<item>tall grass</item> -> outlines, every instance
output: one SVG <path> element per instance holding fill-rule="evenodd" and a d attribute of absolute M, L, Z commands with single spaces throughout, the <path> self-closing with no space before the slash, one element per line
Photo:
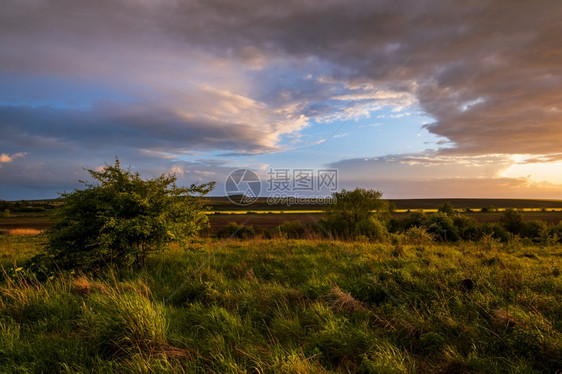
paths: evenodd
<path fill-rule="evenodd" d="M 192 244 L 188 249 L 174 246 L 149 258 L 144 268 L 103 274 L 63 274 L 45 282 L 21 278 L 5 278 L 0 287 L 0 372 L 262 372 L 299 373 L 343 372 L 385 373 L 454 372 L 554 372 L 562 367 L 562 278 L 560 274 L 562 251 L 560 246 L 532 246 L 521 242 L 503 243 L 487 238 L 478 243 L 436 244 L 427 240 L 423 233 L 413 231 L 403 243 L 352 243 L 286 239 L 219 242 L 210 240 Z M 4 261 L 18 265 L 24 257 L 15 253 Z M 37 238 L 27 238 L 30 247 L 37 243 Z M 24 242 L 12 242 L 18 249 Z"/>

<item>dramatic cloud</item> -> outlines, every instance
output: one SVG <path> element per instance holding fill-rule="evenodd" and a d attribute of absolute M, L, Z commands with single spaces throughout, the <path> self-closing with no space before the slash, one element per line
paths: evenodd
<path fill-rule="evenodd" d="M 147 170 L 172 168 L 182 176 L 195 175 L 195 166 L 210 170 L 196 159 L 218 157 L 227 166 L 241 165 L 240 158 L 288 152 L 306 131 L 310 145 L 331 137 L 323 129 L 352 119 L 403 120 L 418 112 L 429 118 L 424 128 L 442 140 L 421 156 L 398 154 L 367 161 L 345 160 L 337 164 L 373 181 L 386 172 L 388 181 L 407 173 L 414 179 L 426 174 L 435 177 L 500 178 L 513 162 L 509 155 L 527 155 L 520 163 L 547 163 L 561 159 L 562 124 L 562 50 L 560 46 L 562 2 L 555 0 L 489 0 L 344 0 L 313 1 L 291 0 L 282 2 L 211 0 L 178 1 L 174 0 L 106 0 L 84 3 L 67 0 L 4 0 L 0 20 L 0 149 L 3 159 L 13 159 L 17 153 L 26 154 L 17 170 L 14 162 L 2 161 L 2 184 L 9 185 L 40 183 L 39 175 L 69 187 L 69 177 L 61 168 L 90 165 L 117 154 L 137 160 Z M 351 137 L 344 131 L 334 136 L 331 144 Z M 270 162 L 254 158 L 246 164 L 256 165 Z M 186 169 L 172 162 L 195 163 Z M 350 158 L 339 152 L 335 158 Z"/>

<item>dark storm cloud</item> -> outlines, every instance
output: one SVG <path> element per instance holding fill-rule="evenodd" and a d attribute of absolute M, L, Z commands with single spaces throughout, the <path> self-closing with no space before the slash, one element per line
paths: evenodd
<path fill-rule="evenodd" d="M 392 80 L 388 84 L 396 89 L 411 89 L 426 112 L 437 120 L 427 128 L 432 132 L 448 138 L 457 145 L 455 151 L 465 153 L 548 153 L 558 151 L 562 135 L 562 89 L 562 47 L 560 43 L 562 3 L 558 1 L 397 1 L 393 1 L 280 3 L 246 2 L 242 4 L 223 1 L 189 3 L 179 8 L 175 24 L 169 31 L 185 36 L 186 42 L 198 42 L 238 56 L 248 46 L 267 55 L 286 55 L 301 59 L 314 58 L 331 63 L 331 71 L 326 72 L 334 78 L 352 82 L 362 82 Z M 183 17 L 196 18 L 205 21 L 181 23 Z M 406 83 L 415 82 L 414 89 Z M 402 70 L 395 70 L 406 62 Z M 201 30 L 204 25 L 213 26 Z"/>
<path fill-rule="evenodd" d="M 118 105 L 109 103 L 104 105 L 98 105 L 90 110 L 77 110 L 43 107 L 36 108 L 22 107 L 0 107 L 0 126 L 5 137 L 0 143 L 3 147 L 17 149 L 46 149 L 58 146 L 53 142 L 55 138 L 59 148 L 69 147 L 97 149 L 126 145 L 133 148 L 159 150 L 182 153 L 187 149 L 232 149 L 238 146 L 227 134 L 250 147 L 254 141 L 253 136 L 264 137 L 257 129 L 247 130 L 243 123 L 227 130 L 210 118 L 192 121 L 186 120 L 166 108 L 152 107 L 148 104 Z"/>
<path fill-rule="evenodd" d="M 155 51 L 160 55 L 167 53 L 185 54 L 195 50 L 229 61 L 239 61 L 266 71 L 273 60 L 290 61 L 291 69 L 322 68 L 316 74 L 351 84 L 389 80 L 388 86 L 395 90 L 406 90 L 416 95 L 422 108 L 437 121 L 427 126 L 430 132 L 449 138 L 456 146 L 455 151 L 463 153 L 549 153 L 558 151 L 562 132 L 562 90 L 562 50 L 560 46 L 562 3 L 556 0 L 474 1 L 315 1 L 264 2 L 260 1 L 104 1 L 79 4 L 73 1 L 38 1 L 5 3 L 0 21 L 3 49 L 0 59 L 3 71 L 22 74 L 44 72 L 78 76 L 85 74 L 119 77 L 136 58 L 141 66 L 145 57 Z M 322 104 L 324 87 L 312 81 L 299 81 L 291 98 L 313 102 L 310 106 L 302 105 L 295 109 L 312 116 L 319 107 L 322 113 L 333 108 Z M 201 141 L 212 147 L 221 146 L 220 134 L 208 134 L 194 124 L 192 134 L 201 134 Z M 263 99 L 278 102 L 280 98 L 254 90 Z"/>

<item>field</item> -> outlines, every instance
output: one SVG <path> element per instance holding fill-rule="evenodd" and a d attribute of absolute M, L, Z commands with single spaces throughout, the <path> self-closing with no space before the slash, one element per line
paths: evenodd
<path fill-rule="evenodd" d="M 269 207 L 265 205 L 255 207 L 260 209 L 235 208 L 233 204 L 211 200 L 211 204 L 208 214 L 212 232 L 215 233 L 226 226 L 231 222 L 253 226 L 259 228 L 272 229 L 287 221 L 300 221 L 305 224 L 316 223 L 323 215 L 317 206 L 298 209 L 277 206 Z M 486 213 L 477 211 L 489 201 L 485 200 L 479 203 L 473 201 L 468 207 L 474 211 L 462 214 L 483 223 L 498 222 L 501 216 L 501 210 L 511 206 L 518 206 L 522 212 L 525 220 L 541 220 L 545 222 L 555 224 L 562 221 L 562 210 L 556 202 L 543 202 L 548 208 L 540 207 L 542 201 L 536 200 L 514 203 L 519 200 L 507 200 L 502 203 L 498 200 L 492 200 L 499 211 Z M 44 230 L 52 226 L 51 217 L 53 210 L 43 212 L 23 213 L 12 213 L 10 217 L 0 217 L 0 234 L 12 232 L 14 230 L 29 230 L 33 234 Z M 413 211 L 436 212 L 435 204 L 442 200 L 417 200 L 408 202 L 412 208 L 400 208 L 392 215 L 396 218 L 402 219 L 410 214 L 407 209 Z M 405 202 L 396 205 L 404 206 Z"/>
<path fill-rule="evenodd" d="M 334 372 L 390 373 L 535 372 L 553 373 L 562 368 L 562 248 L 558 246 L 537 246 L 486 240 L 477 243 L 439 244 L 350 243 L 304 240 L 283 240 L 222 241 L 207 239 L 184 247 L 174 246 L 150 257 L 144 268 L 95 275 L 65 274 L 42 283 L 31 281 L 3 281 L 0 294 L 0 372 L 204 372 L 227 373 L 258 372 L 303 373 Z M 0 236 L 2 267 L 16 266 L 39 251 L 43 236 Z"/>
<path fill-rule="evenodd" d="M 217 205 L 209 215 L 211 234 L 184 245 L 173 244 L 150 256 L 140 265 L 85 274 L 76 271 L 32 273 L 25 263 L 42 251 L 54 208 L 12 212 L 0 218 L 0 342 L 0 372 L 94 372 L 329 373 L 558 373 L 562 367 L 562 247 L 560 238 L 562 213 L 554 202 L 519 207 L 517 231 L 507 232 L 499 222 L 511 200 L 482 212 L 474 201 L 460 214 L 423 216 L 429 219 L 410 230 L 398 223 L 420 218 L 411 211 L 432 212 L 436 209 L 425 200 L 397 210 L 386 223 L 395 230 L 375 236 L 358 235 L 346 242 L 328 239 L 315 223 L 325 216 L 312 206 L 300 209 L 226 210 Z M 232 222 L 257 228 L 248 235 L 235 235 L 242 226 L 228 226 Z M 459 236 L 450 243 L 440 230 L 458 230 Z M 284 222 L 297 221 L 283 226 L 286 231 L 276 228 Z"/>

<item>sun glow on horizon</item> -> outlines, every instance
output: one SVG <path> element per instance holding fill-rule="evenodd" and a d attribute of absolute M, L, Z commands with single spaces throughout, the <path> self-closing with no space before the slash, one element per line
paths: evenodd
<path fill-rule="evenodd" d="M 514 178 L 519 178 L 524 177 L 528 178 L 534 182 L 545 183 L 558 184 L 562 185 L 562 161 L 544 162 L 529 162 L 528 160 L 532 158 L 537 158 L 536 156 L 528 155 L 514 155 L 511 157 L 514 162 L 511 166 L 501 172 L 501 177 Z"/>

